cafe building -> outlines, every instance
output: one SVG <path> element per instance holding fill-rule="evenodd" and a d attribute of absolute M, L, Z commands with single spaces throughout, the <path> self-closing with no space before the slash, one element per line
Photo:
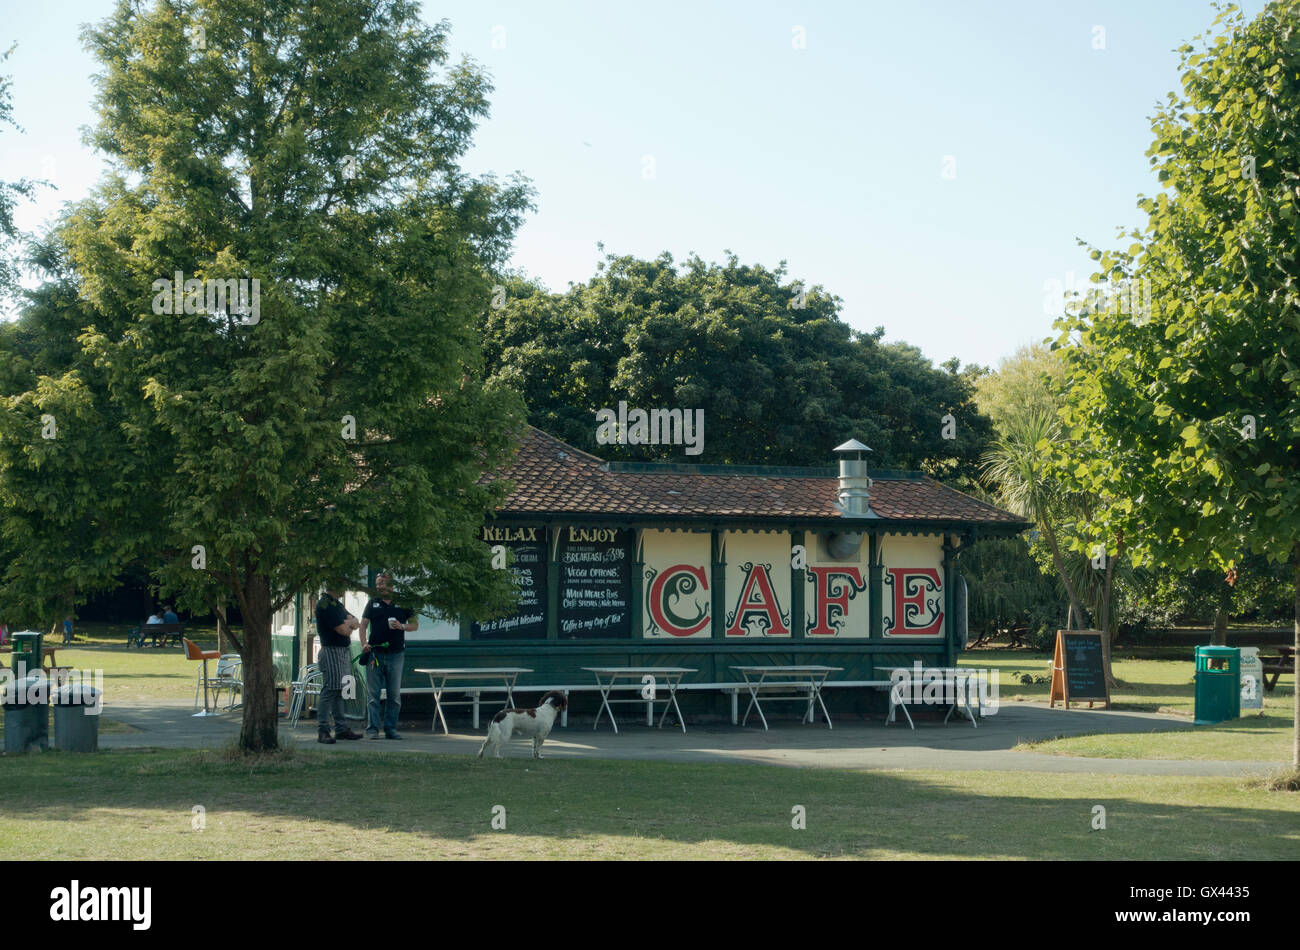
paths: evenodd
<path fill-rule="evenodd" d="M 526 667 L 534 672 L 518 677 L 519 703 L 531 701 L 528 685 L 587 683 L 583 667 L 674 666 L 694 668 L 682 683 L 735 681 L 731 666 L 751 664 L 817 664 L 843 668 L 830 679 L 870 680 L 881 667 L 953 665 L 966 640 L 966 586 L 959 572 L 961 553 L 980 539 L 1011 536 L 1029 527 L 1025 520 L 912 471 L 870 471 L 870 448 L 852 440 L 827 451 L 826 467 L 702 465 L 605 461 L 530 426 L 514 461 L 497 475 L 514 486 L 481 537 L 507 559 L 520 588 L 517 611 L 496 620 L 422 617 L 419 631 L 409 635 L 403 689 L 428 688 L 428 677 L 413 672 L 422 667 Z M 837 689 L 825 694 L 832 711 L 880 712 L 884 694 L 866 689 Z M 726 714 L 722 694 L 703 690 L 678 695 L 685 714 Z M 278 662 L 293 648 L 285 638 L 311 626 L 292 616 L 277 638 Z M 597 699 L 591 694 L 574 694 L 571 710 L 595 714 Z M 359 614 L 365 594 L 350 594 L 349 608 Z"/>

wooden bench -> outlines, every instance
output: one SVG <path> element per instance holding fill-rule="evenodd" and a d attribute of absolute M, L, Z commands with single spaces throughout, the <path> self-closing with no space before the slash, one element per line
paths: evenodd
<path fill-rule="evenodd" d="M 138 635 L 136 646 L 143 648 L 146 640 L 152 638 L 154 646 L 181 645 L 183 637 L 183 624 L 177 623 L 149 624 L 145 623 L 131 632 L 133 636 Z"/>

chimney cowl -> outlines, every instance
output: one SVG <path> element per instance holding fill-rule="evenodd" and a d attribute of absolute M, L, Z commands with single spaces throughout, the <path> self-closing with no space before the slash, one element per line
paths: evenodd
<path fill-rule="evenodd" d="M 870 491 L 872 481 L 868 473 L 867 454 L 873 450 L 856 439 L 851 439 L 833 450 L 839 455 L 839 479 L 836 508 L 847 518 L 867 518 L 878 517 L 870 508 Z"/>

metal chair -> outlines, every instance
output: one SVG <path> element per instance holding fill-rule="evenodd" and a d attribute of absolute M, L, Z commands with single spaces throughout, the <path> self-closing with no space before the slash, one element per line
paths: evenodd
<path fill-rule="evenodd" d="M 209 679 L 208 685 L 214 689 L 213 704 L 214 708 L 219 705 L 220 693 L 224 691 L 228 692 L 228 702 L 225 708 L 229 710 L 235 707 L 234 700 L 236 693 L 240 693 L 242 705 L 242 657 L 238 654 L 226 654 L 219 657 L 215 675 Z"/>
<path fill-rule="evenodd" d="M 311 664 L 302 669 L 299 679 L 292 682 L 292 698 L 290 712 L 290 724 L 292 729 L 296 729 L 298 721 L 304 711 L 310 697 L 320 695 L 323 689 L 324 673 L 317 664 Z"/>

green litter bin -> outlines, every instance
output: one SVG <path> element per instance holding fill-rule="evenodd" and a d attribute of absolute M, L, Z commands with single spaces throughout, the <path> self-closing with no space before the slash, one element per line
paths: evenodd
<path fill-rule="evenodd" d="M 12 634 L 13 644 L 12 648 L 11 667 L 16 676 L 23 677 L 29 672 L 42 669 L 43 663 L 42 647 L 44 635 L 39 632 L 25 631 Z"/>
<path fill-rule="evenodd" d="M 1236 648 L 1211 646 L 1197 646 L 1195 653 L 1195 724 L 1213 724 L 1240 717 L 1240 650 Z"/>
<path fill-rule="evenodd" d="M 0 689 L 0 701 L 4 709 L 4 751 L 6 755 L 21 754 L 34 750 L 43 751 L 49 748 L 49 681 L 39 669 L 20 679 L 9 678 Z"/>

